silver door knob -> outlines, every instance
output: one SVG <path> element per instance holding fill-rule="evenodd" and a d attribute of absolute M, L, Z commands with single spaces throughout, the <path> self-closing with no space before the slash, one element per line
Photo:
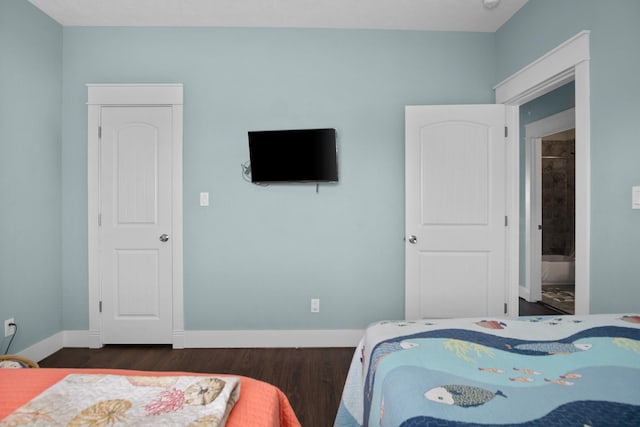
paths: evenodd
<path fill-rule="evenodd" d="M 162 234 L 159 238 L 160 241 L 163 242 L 167 242 L 169 240 L 169 236 L 166 234 Z"/>
<path fill-rule="evenodd" d="M 410 244 L 416 244 L 417 242 L 417 237 L 415 235 L 411 235 L 408 240 Z"/>

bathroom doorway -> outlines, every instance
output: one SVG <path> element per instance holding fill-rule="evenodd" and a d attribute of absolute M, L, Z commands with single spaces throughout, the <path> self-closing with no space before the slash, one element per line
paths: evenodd
<path fill-rule="evenodd" d="M 575 128 L 544 137 L 540 141 L 540 153 L 539 165 L 540 178 L 542 231 L 541 277 L 542 303 L 572 315 L 575 310 Z"/>
<path fill-rule="evenodd" d="M 575 225 L 576 229 L 575 246 L 576 250 L 575 263 L 575 313 L 581 315 L 590 314 L 590 273 L 591 197 L 590 184 L 591 180 L 590 165 L 591 161 L 590 102 L 590 65 L 589 31 L 582 31 L 495 86 L 496 103 L 519 106 L 519 123 L 525 128 L 535 120 L 539 120 L 548 115 L 526 117 L 525 105 L 543 98 L 571 82 L 575 94 L 557 112 L 572 108 L 573 125 L 558 131 L 576 128 L 576 212 Z M 521 145 L 509 150 L 508 157 L 512 162 L 509 196 L 511 204 L 521 213 L 511 224 L 518 227 L 518 232 L 509 235 L 510 249 L 520 258 L 510 260 L 509 283 L 521 285 L 509 295 L 509 307 L 518 307 L 518 297 L 531 302 L 531 283 L 530 278 L 532 258 L 530 224 L 529 170 L 528 161 L 529 151 L 527 142 L 520 138 Z M 518 135 L 522 136 L 522 130 L 518 128 Z M 510 314 L 517 315 L 514 309 Z"/>
<path fill-rule="evenodd" d="M 525 127 L 526 155 L 525 181 L 526 241 L 527 264 L 526 273 L 526 300 L 530 302 L 541 302 L 569 315 L 575 312 L 575 225 L 576 187 L 575 158 L 575 110 L 571 108 L 562 112 L 531 123 Z"/>

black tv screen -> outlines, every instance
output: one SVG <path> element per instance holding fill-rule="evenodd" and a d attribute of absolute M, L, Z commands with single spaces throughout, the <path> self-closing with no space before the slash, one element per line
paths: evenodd
<path fill-rule="evenodd" d="M 320 129 L 253 131 L 248 132 L 251 172 L 251 179 L 252 183 L 313 182 L 338 182 L 338 176 L 336 142 L 336 131 L 332 128 Z"/>

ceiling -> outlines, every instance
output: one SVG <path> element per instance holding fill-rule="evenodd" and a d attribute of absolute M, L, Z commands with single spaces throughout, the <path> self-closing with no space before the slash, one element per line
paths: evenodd
<path fill-rule="evenodd" d="M 63 26 L 196 26 L 251 27 L 330 28 L 416 30 L 494 32 L 525 4 L 528 0 L 502 0 L 493 10 L 483 7 L 483 1 L 495 2 L 495 0 L 28 0 Z"/>

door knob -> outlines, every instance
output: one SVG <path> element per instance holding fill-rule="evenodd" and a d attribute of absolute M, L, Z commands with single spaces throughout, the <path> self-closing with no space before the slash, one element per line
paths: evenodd
<path fill-rule="evenodd" d="M 417 242 L 417 237 L 415 235 L 411 235 L 408 240 L 410 244 L 416 244 Z"/>
<path fill-rule="evenodd" d="M 160 234 L 159 240 L 162 242 L 167 242 L 169 240 L 169 236 L 166 234 L 162 234 L 161 236 Z"/>

